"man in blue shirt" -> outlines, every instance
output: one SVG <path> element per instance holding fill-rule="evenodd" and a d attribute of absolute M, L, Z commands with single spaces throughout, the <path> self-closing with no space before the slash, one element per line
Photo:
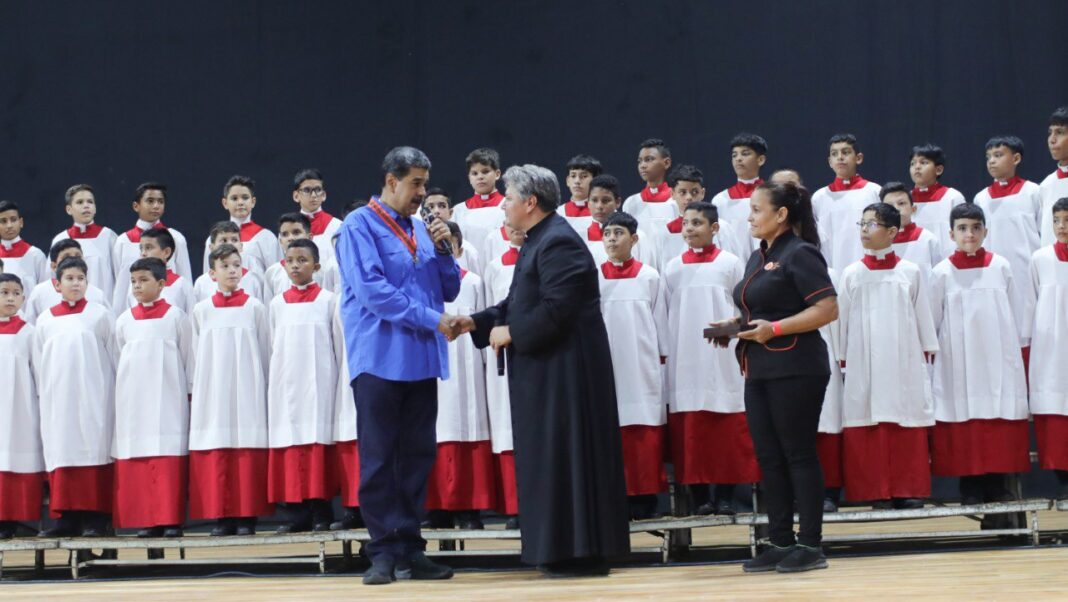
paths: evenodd
<path fill-rule="evenodd" d="M 423 152 L 411 147 L 396 147 L 383 160 L 384 183 L 380 198 L 348 214 L 337 235 L 336 252 L 342 283 L 341 315 L 358 418 L 361 512 L 372 540 L 366 546 L 373 565 L 364 575 L 364 584 L 385 584 L 397 579 L 446 579 L 452 576 L 451 568 L 431 562 L 424 554 L 426 542 L 420 537 L 420 522 L 424 511 L 428 478 L 436 458 L 437 378 L 448 378 L 446 337 L 455 336 L 454 317 L 444 313 L 444 302 L 454 300 L 460 289 L 460 275 L 449 245 L 436 245 L 450 236 L 446 222 L 437 219 L 428 226 L 412 217 L 424 200 L 431 162 Z"/>

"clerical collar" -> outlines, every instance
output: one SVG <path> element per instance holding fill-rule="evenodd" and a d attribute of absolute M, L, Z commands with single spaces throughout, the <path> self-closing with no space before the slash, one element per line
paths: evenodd
<path fill-rule="evenodd" d="M 572 198 L 571 201 L 573 204 L 579 207 L 584 207 L 588 204 L 588 199 L 580 200 Z"/>
<path fill-rule="evenodd" d="M 303 285 L 293 285 L 294 288 L 301 291 L 305 291 L 306 290 L 314 284 L 314 281 L 312 281 L 307 284 Z"/>
<path fill-rule="evenodd" d="M 1002 186 L 1008 186 L 1010 182 L 1010 180 L 1005 180 L 995 179 L 996 183 Z"/>
<path fill-rule="evenodd" d="M 76 222 L 74 223 L 74 227 L 78 229 L 80 232 L 85 233 L 88 229 L 94 225 L 94 221 L 90 221 L 89 223 L 85 224 L 80 224 Z"/>
<path fill-rule="evenodd" d="M 240 226 L 250 223 L 252 221 L 251 214 L 247 217 L 243 218 L 238 218 L 231 216 L 230 221 Z"/>
<path fill-rule="evenodd" d="M 760 180 L 759 176 L 751 179 L 746 179 L 738 178 L 738 182 L 740 182 L 747 185 L 752 185 L 759 181 Z"/>
<path fill-rule="evenodd" d="M 158 301 L 158 299 L 146 302 L 142 302 L 141 305 L 146 308 L 151 308 L 155 306 Z"/>
<path fill-rule="evenodd" d="M 77 306 L 82 300 L 70 301 L 71 300 L 62 299 L 61 301 L 67 305 L 72 308 Z"/>
<path fill-rule="evenodd" d="M 6 240 L 0 240 L 0 245 L 9 250 L 15 245 L 21 242 L 21 237 L 16 237 L 10 241 Z"/>
<path fill-rule="evenodd" d="M 154 222 L 149 222 L 139 219 L 138 219 L 136 223 L 137 228 L 142 230 L 146 230 L 157 227 L 161 222 L 158 220 Z"/>
<path fill-rule="evenodd" d="M 1064 165 L 1062 165 L 1058 164 L 1058 169 L 1064 173 L 1068 173 L 1068 164 Z"/>
<path fill-rule="evenodd" d="M 11 321 L 11 317 L 4 317 L 0 316 L 0 323 L 6 323 Z"/>
<path fill-rule="evenodd" d="M 221 290 L 220 288 L 217 292 L 225 297 L 230 297 L 237 292 L 238 288 L 233 291 L 229 291 L 229 292 Z"/>
<path fill-rule="evenodd" d="M 893 247 L 888 247 L 888 248 L 880 250 L 864 249 L 865 255 L 873 256 L 877 259 L 881 260 L 885 259 L 887 255 L 894 252 Z"/>
<path fill-rule="evenodd" d="M 695 253 L 702 253 L 714 251 L 716 247 L 714 243 L 706 247 L 700 248 L 695 248 L 691 247 L 690 250 Z"/>
<path fill-rule="evenodd" d="M 629 262 L 633 260 L 633 258 L 628 258 L 628 259 L 621 262 L 618 262 L 613 260 L 609 260 L 612 265 L 618 268 L 624 267 Z"/>
<path fill-rule="evenodd" d="M 509 243 L 509 248 L 517 250 L 518 250 L 522 247 L 512 244 L 513 243 Z"/>
<path fill-rule="evenodd" d="M 324 211 L 320 208 L 313 212 L 308 212 L 303 210 L 303 209 L 299 212 L 306 216 L 310 218 L 313 218 L 321 212 Z"/>
<path fill-rule="evenodd" d="M 659 193 L 659 187 L 655 187 L 649 186 L 648 189 L 651 194 L 655 195 Z"/>
<path fill-rule="evenodd" d="M 492 195 L 493 194 L 479 194 L 479 196 L 480 200 L 485 201 L 490 199 Z"/>

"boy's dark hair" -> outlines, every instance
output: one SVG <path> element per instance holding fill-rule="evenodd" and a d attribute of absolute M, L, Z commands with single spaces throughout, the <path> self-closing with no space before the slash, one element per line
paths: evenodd
<path fill-rule="evenodd" d="M 583 154 L 580 154 L 573 157 L 567 162 L 566 167 L 567 171 L 576 170 L 584 170 L 591 174 L 593 178 L 603 173 L 603 167 L 599 160 L 592 156 Z"/>
<path fill-rule="evenodd" d="M 1064 211 L 1068 211 L 1068 197 L 1062 197 L 1054 202 L 1052 209 L 1053 214 Z"/>
<path fill-rule="evenodd" d="M 361 198 L 356 198 L 344 206 L 342 210 L 341 217 L 342 220 L 350 213 L 355 210 L 368 204 L 368 200 Z M 310 225 L 309 230 L 310 232 Z"/>
<path fill-rule="evenodd" d="M 138 203 L 140 202 L 144 194 L 149 191 L 160 191 L 166 201 L 166 197 L 167 187 L 163 184 L 158 182 L 150 181 L 149 182 L 145 182 L 137 186 L 133 200 L 133 202 Z"/>
<path fill-rule="evenodd" d="M 82 247 L 78 241 L 74 239 L 66 238 L 68 239 L 63 239 L 55 243 L 49 250 L 49 256 L 50 262 L 54 263 L 58 261 L 58 256 L 64 251 L 68 249 L 75 248 L 82 250 Z"/>
<path fill-rule="evenodd" d="M 939 146 L 929 143 L 913 146 L 909 157 L 910 161 L 913 157 L 919 156 L 928 159 L 937 166 L 945 166 L 945 155 L 943 149 Z"/>
<path fill-rule="evenodd" d="M 877 221 L 885 227 L 889 228 L 894 227 L 900 229 L 901 225 L 901 216 L 899 211 L 893 206 L 884 202 L 873 203 L 865 207 L 862 214 L 871 211 L 875 213 Z"/>
<path fill-rule="evenodd" d="M 632 235 L 636 234 L 638 229 L 638 222 L 633 216 L 628 213 L 622 211 L 618 211 L 609 216 L 604 225 L 603 228 L 607 228 L 611 226 L 620 226 L 626 228 L 628 232 Z"/>
<path fill-rule="evenodd" d="M 971 202 L 956 205 L 951 211 L 950 216 L 950 221 L 951 229 L 955 227 L 955 222 L 960 219 L 972 219 L 980 221 L 984 226 L 986 225 L 985 214 L 981 207 Z"/>
<path fill-rule="evenodd" d="M 439 187 L 432 187 L 427 190 L 424 199 L 433 196 L 443 196 L 451 203 L 451 198 L 445 191 L 445 190 Z"/>
<path fill-rule="evenodd" d="M 311 232 L 311 221 L 307 216 L 299 212 L 290 212 L 281 215 L 278 220 L 278 227 L 280 230 L 282 226 L 287 223 L 298 223 L 302 224 L 306 232 L 310 234 Z"/>
<path fill-rule="evenodd" d="M 21 216 L 18 205 L 14 201 L 6 200 L 0 200 L 0 213 L 14 210 Z"/>
<path fill-rule="evenodd" d="M 84 275 L 88 273 L 88 268 L 86 263 L 81 257 L 67 257 L 57 265 L 55 276 L 56 280 L 61 280 L 64 272 L 70 269 L 80 269 Z"/>
<path fill-rule="evenodd" d="M 166 265 L 162 260 L 152 257 L 147 258 L 140 258 L 133 262 L 129 270 L 131 274 L 137 271 L 147 271 L 151 273 L 153 280 L 159 281 L 167 279 L 167 269 Z"/>
<path fill-rule="evenodd" d="M 662 139 L 656 138 L 650 138 L 643 141 L 640 145 L 639 152 L 644 149 L 651 148 L 656 150 L 661 158 L 671 158 L 671 152 Z"/>
<path fill-rule="evenodd" d="M 692 165 L 679 165 L 671 170 L 667 177 L 668 185 L 674 189 L 679 181 L 694 182 L 703 187 L 703 175 L 701 171 Z"/>
<path fill-rule="evenodd" d="M 235 223 L 229 220 L 214 223 L 209 231 L 209 239 L 210 243 L 215 243 L 219 235 L 224 233 L 240 235 L 240 227 Z"/>
<path fill-rule="evenodd" d="M 910 188 L 906 187 L 902 182 L 892 181 L 894 182 L 888 182 L 881 187 L 879 194 L 880 201 L 885 202 L 885 197 L 892 193 L 903 192 L 909 197 L 910 204 L 914 204 Z"/>
<path fill-rule="evenodd" d="M 1022 140 L 1016 136 L 1006 135 L 994 136 L 987 141 L 985 147 L 987 151 L 1000 146 L 1004 146 L 1010 149 L 1013 153 L 1017 153 L 1024 156 L 1024 144 Z"/>
<path fill-rule="evenodd" d="M 1049 126 L 1068 126 L 1068 105 L 1062 106 L 1054 110 L 1050 117 L 1049 122 Z"/>
<path fill-rule="evenodd" d="M 311 239 L 297 239 L 292 241 L 287 245 L 287 249 L 298 248 L 303 248 L 308 249 L 316 263 L 320 263 L 320 257 L 318 245 L 316 245 Z"/>
<path fill-rule="evenodd" d="M 767 155 L 768 147 L 764 138 L 755 134 L 742 132 L 736 135 L 730 140 L 730 149 L 732 150 L 737 147 L 745 147 L 751 149 L 759 155 Z"/>
<path fill-rule="evenodd" d="M 209 268 L 214 269 L 217 262 L 235 254 L 240 257 L 240 253 L 235 246 L 228 244 L 224 244 L 215 248 L 209 255 Z"/>
<path fill-rule="evenodd" d="M 229 178 L 224 187 L 223 198 L 227 197 L 232 187 L 237 186 L 243 186 L 249 189 L 250 193 L 255 197 L 255 182 L 251 177 L 240 175 L 234 175 Z"/>
<path fill-rule="evenodd" d="M 610 174 L 601 174 L 592 179 L 589 186 L 591 193 L 594 188 L 601 188 L 610 191 L 617 200 L 621 200 L 620 185 L 618 179 Z"/>
<path fill-rule="evenodd" d="M 158 245 L 162 249 L 170 249 L 173 254 L 176 250 L 176 244 L 173 235 L 165 228 L 151 228 L 142 233 L 141 237 L 142 239 L 147 238 L 155 239 Z"/>
<path fill-rule="evenodd" d="M 711 223 L 718 223 L 718 210 L 713 204 L 706 202 L 696 202 L 690 204 L 685 208 L 684 212 L 695 211 L 699 212 L 703 216 Z"/>
<path fill-rule="evenodd" d="M 446 225 L 449 229 L 451 235 L 456 239 L 456 244 L 461 247 L 463 243 L 463 236 L 462 231 L 459 226 L 455 222 L 451 221 L 445 221 Z"/>
<path fill-rule="evenodd" d="M 803 186 L 803 182 L 801 178 L 800 172 L 796 169 L 791 167 L 782 167 L 772 172 L 771 177 L 768 179 L 774 178 L 775 175 L 781 172 L 790 172 L 797 175 L 798 179 L 800 185 Z"/>
<path fill-rule="evenodd" d="M 75 184 L 67 189 L 64 196 L 65 200 L 65 204 L 69 206 L 71 203 L 75 194 L 79 192 L 86 191 L 94 195 L 95 199 L 95 192 L 91 185 L 87 184 Z"/>
<path fill-rule="evenodd" d="M 480 164 L 488 166 L 495 170 L 500 171 L 500 157 L 498 152 L 493 149 L 484 147 L 475 149 L 468 154 L 465 161 L 467 171 L 475 164 Z"/>
<path fill-rule="evenodd" d="M 297 172 L 293 179 L 293 190 L 295 191 L 299 189 L 304 181 L 309 180 L 317 180 L 321 182 L 325 182 L 321 173 L 318 169 L 312 168 L 306 168 Z"/>
<path fill-rule="evenodd" d="M 24 285 L 20 277 L 15 274 L 9 273 L 0 273 L 0 283 L 16 283 L 24 292 L 25 290 Z"/>
<path fill-rule="evenodd" d="M 837 143 L 848 143 L 855 153 L 861 153 L 860 148 L 856 136 L 850 133 L 837 133 L 832 135 L 827 146 L 829 147 Z"/>

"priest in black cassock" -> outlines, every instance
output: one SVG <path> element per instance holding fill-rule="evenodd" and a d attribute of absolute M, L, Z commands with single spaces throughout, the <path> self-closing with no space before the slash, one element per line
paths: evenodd
<path fill-rule="evenodd" d="M 523 562 L 534 564 L 550 576 L 608 575 L 608 559 L 629 553 L 629 519 L 616 400 L 609 344 L 601 312 L 597 268 L 584 242 L 556 210 L 560 194 L 557 179 L 550 170 L 533 165 L 513 166 L 506 171 L 505 222 L 526 233 L 507 300 L 470 317 L 457 318 L 456 329 L 471 332 L 476 345 L 506 354 L 512 413 Z"/>

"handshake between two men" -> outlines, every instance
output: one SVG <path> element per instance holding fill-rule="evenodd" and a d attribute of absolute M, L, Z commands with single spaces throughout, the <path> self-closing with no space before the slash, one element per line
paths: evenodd
<path fill-rule="evenodd" d="M 471 316 L 456 316 L 446 313 L 442 313 L 437 328 L 450 342 L 462 335 L 476 330 L 476 324 Z M 511 342 L 509 327 L 505 325 L 493 327 L 490 332 L 489 343 L 495 352 L 508 346 Z"/>

